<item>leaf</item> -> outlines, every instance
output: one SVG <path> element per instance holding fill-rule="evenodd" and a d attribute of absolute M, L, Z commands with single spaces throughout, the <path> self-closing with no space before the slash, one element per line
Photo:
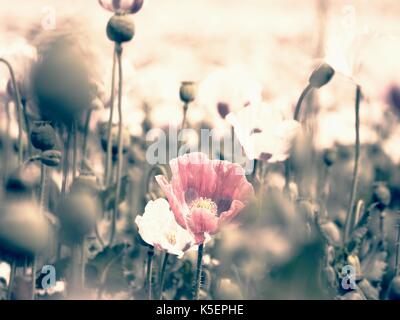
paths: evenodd
<path fill-rule="evenodd" d="M 109 211 L 107 210 L 112 210 L 114 207 L 115 198 L 116 194 L 116 184 L 115 184 L 100 192 L 100 197 L 103 207 L 104 210 Z M 125 200 L 128 188 L 129 182 L 129 177 L 130 176 L 126 175 L 121 179 L 121 188 L 119 200 L 119 204 L 123 202 Z"/>
<path fill-rule="evenodd" d="M 89 286 L 94 287 L 102 287 L 106 291 L 117 292 L 126 289 L 128 285 L 123 274 L 122 260 L 128 245 L 123 243 L 114 246 L 105 248 L 92 259 L 88 261 L 86 268 L 87 280 L 89 282 Z"/>

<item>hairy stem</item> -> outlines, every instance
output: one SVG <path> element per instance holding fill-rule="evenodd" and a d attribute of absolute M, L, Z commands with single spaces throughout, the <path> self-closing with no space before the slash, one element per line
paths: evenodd
<path fill-rule="evenodd" d="M 204 245 L 203 243 L 199 245 L 198 249 L 197 266 L 196 270 L 195 287 L 194 293 L 193 300 L 199 300 L 199 297 L 201 285 L 202 263 Z"/>
<path fill-rule="evenodd" d="M 161 273 L 160 278 L 160 291 L 159 300 L 162 300 L 162 295 L 164 286 L 164 282 L 165 278 L 166 267 L 168 263 L 169 254 L 167 251 L 164 256 L 163 262 L 162 265 Z"/>
<path fill-rule="evenodd" d="M 146 279 L 146 284 L 148 296 L 148 300 L 152 300 L 152 269 L 154 253 L 154 248 L 152 247 L 148 250 L 147 254 L 148 254 L 147 264 Z"/>
<path fill-rule="evenodd" d="M 107 137 L 107 144 L 106 161 L 105 170 L 104 185 L 106 186 L 109 184 L 110 176 L 112 168 L 111 169 L 112 163 L 112 124 L 114 108 L 115 80 L 116 58 L 117 44 L 116 46 L 113 53 L 112 75 L 111 86 L 110 108 L 110 112 L 107 129 L 108 130 Z"/>
<path fill-rule="evenodd" d="M 81 170 L 83 170 L 84 166 L 84 159 L 86 158 L 87 144 L 89 132 L 89 128 L 92 112 L 92 110 L 88 110 L 86 117 L 85 123 L 83 136 L 82 153 L 81 158 L 82 156 L 81 165 Z"/>
<path fill-rule="evenodd" d="M 116 51 L 118 64 L 118 72 L 119 76 L 118 83 L 118 113 L 119 117 L 118 128 L 118 153 L 116 173 L 116 187 L 114 207 L 112 217 L 111 232 L 109 245 L 112 246 L 115 237 L 117 216 L 121 190 L 121 181 L 123 162 L 123 141 L 122 130 L 123 126 L 122 107 L 122 83 L 123 79 L 122 70 L 122 58 L 121 60 L 122 52 L 122 48 L 120 45 Z"/>
<path fill-rule="evenodd" d="M 61 192 L 62 196 L 64 196 L 66 192 L 67 182 L 68 178 L 69 160 L 69 154 L 71 135 L 71 131 L 69 127 L 67 130 L 67 138 L 64 144 L 64 149 L 63 166 L 63 170 L 62 185 Z"/>

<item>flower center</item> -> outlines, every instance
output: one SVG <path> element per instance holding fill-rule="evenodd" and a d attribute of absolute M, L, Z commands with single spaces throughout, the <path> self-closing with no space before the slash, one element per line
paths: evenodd
<path fill-rule="evenodd" d="M 166 235 L 167 242 L 168 241 L 171 245 L 175 245 L 176 243 L 176 237 L 175 233 L 172 233 L 172 232 Z"/>
<path fill-rule="evenodd" d="M 209 210 L 212 214 L 216 215 L 217 213 L 217 205 L 211 199 L 207 198 L 200 197 L 192 202 L 189 209 L 200 208 Z"/>

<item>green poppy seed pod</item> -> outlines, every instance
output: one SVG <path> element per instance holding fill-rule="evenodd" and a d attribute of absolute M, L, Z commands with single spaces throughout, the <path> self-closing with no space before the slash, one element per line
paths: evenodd
<path fill-rule="evenodd" d="M 79 244 L 83 241 L 84 237 L 91 234 L 95 227 L 99 205 L 95 198 L 91 194 L 84 192 L 79 193 L 71 193 L 61 200 L 58 207 L 57 212 L 61 225 L 61 230 L 64 236 L 65 241 L 70 244 Z"/>
<path fill-rule="evenodd" d="M 106 28 L 107 36 L 111 41 L 121 44 L 121 43 L 130 41 L 133 37 L 135 32 L 134 21 L 127 15 L 121 15 L 117 14 L 112 16 L 109 21 Z"/>
<path fill-rule="evenodd" d="M 330 167 L 331 166 L 336 162 L 337 158 L 337 154 L 336 150 L 330 149 L 325 149 L 323 153 L 323 160 L 326 166 Z"/>
<path fill-rule="evenodd" d="M 309 81 L 310 85 L 314 88 L 320 88 L 325 85 L 331 80 L 334 75 L 335 72 L 333 68 L 329 65 L 325 63 L 323 63 L 314 70 L 311 75 L 309 79 Z"/>
<path fill-rule="evenodd" d="M 86 192 L 93 194 L 97 194 L 100 189 L 99 183 L 98 182 L 96 176 L 90 173 L 81 173 L 80 176 L 76 177 L 71 186 L 71 193 L 75 193 Z"/>
<path fill-rule="evenodd" d="M 373 201 L 377 203 L 378 203 L 378 208 L 381 210 L 385 209 L 390 203 L 391 201 L 391 195 L 390 190 L 382 183 L 380 183 L 375 186 L 374 185 L 373 197 Z"/>
<path fill-rule="evenodd" d="M 400 300 L 400 276 L 397 276 L 393 278 L 390 285 L 388 293 L 388 299 L 391 300 Z"/>
<path fill-rule="evenodd" d="M 53 149 L 56 143 L 56 134 L 53 128 L 48 121 L 36 121 L 31 131 L 30 138 L 32 144 L 36 149 L 40 149 L 42 151 Z"/>
<path fill-rule="evenodd" d="M 185 81 L 181 83 L 180 92 L 180 97 L 181 101 L 185 103 L 189 103 L 195 100 L 197 91 L 197 87 L 195 83 L 193 82 L 187 81 Z"/>
<path fill-rule="evenodd" d="M 58 166 L 60 164 L 62 157 L 62 155 L 60 151 L 56 150 L 46 150 L 48 151 L 44 151 L 40 156 L 40 158 L 41 162 L 47 166 L 54 167 Z"/>
<path fill-rule="evenodd" d="M 39 209 L 37 205 L 29 199 L 30 200 L 23 200 L 19 199 L 6 202 L 0 208 L 0 248 L 13 255 L 22 256 L 32 256 L 38 253 L 45 248 L 47 242 L 50 229 L 49 223 L 45 217 L 39 213 Z"/>

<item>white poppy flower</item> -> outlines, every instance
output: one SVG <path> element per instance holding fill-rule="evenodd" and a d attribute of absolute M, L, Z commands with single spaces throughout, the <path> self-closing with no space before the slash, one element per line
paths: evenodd
<path fill-rule="evenodd" d="M 139 234 L 145 242 L 161 250 L 164 250 L 171 254 L 177 255 L 180 259 L 183 256 L 184 252 L 192 246 L 193 240 L 193 236 L 186 230 L 181 227 L 176 221 L 174 215 L 170 209 L 168 201 L 162 198 L 159 198 L 154 201 L 150 201 L 146 204 L 144 215 L 136 217 L 135 222 L 139 229 Z"/>
<path fill-rule="evenodd" d="M 281 111 L 274 106 L 264 103 L 253 105 L 245 107 L 238 111 L 232 113 L 227 116 L 227 121 L 233 126 L 235 133 L 247 156 L 251 160 L 255 159 L 264 160 L 270 162 L 276 162 L 283 161 L 287 159 L 295 137 L 299 132 L 301 126 L 299 122 L 294 120 L 285 119 Z"/>

